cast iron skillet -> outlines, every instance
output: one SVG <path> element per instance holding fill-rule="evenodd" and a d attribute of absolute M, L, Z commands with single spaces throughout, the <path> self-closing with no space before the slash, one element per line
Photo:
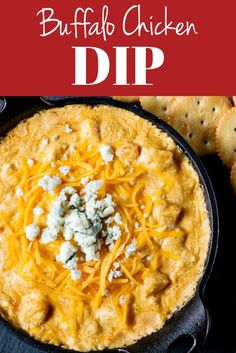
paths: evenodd
<path fill-rule="evenodd" d="M 184 152 L 191 162 L 198 174 L 201 183 L 204 190 L 205 198 L 209 214 L 212 235 L 206 264 L 203 276 L 199 283 L 194 297 L 179 311 L 172 317 L 160 331 L 142 339 L 133 345 L 122 349 L 105 350 L 102 352 L 115 353 L 121 352 L 126 353 L 188 353 L 199 352 L 208 334 L 210 323 L 210 318 L 207 309 L 204 304 L 204 290 L 213 266 L 217 249 L 219 224 L 218 223 L 218 214 L 216 200 L 212 186 L 204 167 L 199 159 L 190 147 L 177 132 L 161 120 L 158 119 L 151 114 L 143 110 L 137 105 L 127 104 L 115 101 L 107 97 L 43 97 L 39 98 L 33 97 L 17 98 L 0 98 L 0 134 L 2 136 L 20 121 L 30 116 L 37 111 L 53 107 L 63 106 L 68 104 L 109 105 L 128 110 L 149 121 L 170 135 L 176 143 Z M 22 331 L 14 328 L 6 320 L 1 319 L 11 332 L 28 344 L 36 348 L 45 352 L 56 353 L 75 353 L 75 351 L 60 348 L 37 341 Z"/>

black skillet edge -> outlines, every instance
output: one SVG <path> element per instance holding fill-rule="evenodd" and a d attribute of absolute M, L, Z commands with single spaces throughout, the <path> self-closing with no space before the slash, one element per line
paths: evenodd
<path fill-rule="evenodd" d="M 63 106 L 69 104 L 84 104 L 91 105 L 108 104 L 120 108 L 126 109 L 148 120 L 169 134 L 180 147 L 191 161 L 203 185 L 211 223 L 212 237 L 205 269 L 203 276 L 198 286 L 195 296 L 179 311 L 175 313 L 172 317 L 160 331 L 142 339 L 135 344 L 126 348 L 110 350 L 104 350 L 104 352 L 151 353 L 162 353 L 167 352 L 171 342 L 185 335 L 193 337 L 193 341 L 189 348 L 184 351 L 184 352 L 174 348 L 169 352 L 184 353 L 197 352 L 202 347 L 209 329 L 209 316 L 203 302 L 204 289 L 212 269 L 214 263 L 217 250 L 218 238 L 218 211 L 213 189 L 211 183 L 203 165 L 189 145 L 185 141 L 174 129 L 161 120 L 137 106 L 113 100 L 107 97 L 41 97 L 41 104 L 38 104 L 36 108 L 27 106 L 26 112 L 20 112 L 20 119 L 29 117 L 31 113 L 41 109 L 45 109 L 56 106 Z M 45 352 L 56 353 L 75 353 L 76 351 L 58 348 L 53 345 L 44 344 L 34 339 L 24 332 L 13 327 L 7 322 L 3 320 L 8 328 L 21 339 L 32 346 Z M 7 118 L 11 119 L 12 115 L 8 113 Z M 7 101 L 6 108 L 8 104 L 8 97 Z"/>

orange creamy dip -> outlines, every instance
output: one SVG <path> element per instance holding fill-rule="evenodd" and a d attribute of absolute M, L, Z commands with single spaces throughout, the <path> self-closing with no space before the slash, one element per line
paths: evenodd
<path fill-rule="evenodd" d="M 0 142 L 1 165 L 0 178 L 0 314 L 17 327 L 21 328 L 40 341 L 82 351 L 118 347 L 129 345 L 161 328 L 169 317 L 193 296 L 204 267 L 210 238 L 209 220 L 203 194 L 197 174 L 185 156 L 170 137 L 150 123 L 128 111 L 108 106 L 89 107 L 82 105 L 73 105 L 42 111 L 13 129 Z"/>

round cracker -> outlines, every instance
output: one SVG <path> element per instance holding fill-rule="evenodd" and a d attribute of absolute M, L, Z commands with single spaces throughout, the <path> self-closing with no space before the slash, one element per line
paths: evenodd
<path fill-rule="evenodd" d="M 121 101 L 127 103 L 134 103 L 138 102 L 139 98 L 139 96 L 112 96 L 113 99 Z"/>
<path fill-rule="evenodd" d="M 235 107 L 236 105 L 236 96 L 232 96 L 231 98 L 234 104 Z"/>
<path fill-rule="evenodd" d="M 139 98 L 142 108 L 155 115 L 161 119 L 167 122 L 168 116 L 172 114 L 172 108 L 173 104 L 177 97 L 175 96 L 140 96 Z"/>
<path fill-rule="evenodd" d="M 236 194 L 236 161 L 233 165 L 232 169 L 231 170 L 230 179 L 231 185 L 235 194 Z"/>
<path fill-rule="evenodd" d="M 215 153 L 216 152 L 215 137 L 215 130 L 222 115 L 232 107 L 232 106 L 228 98 L 224 96 L 191 96 L 185 97 L 181 96 L 176 98 L 171 109 L 171 113 L 167 119 L 168 123 L 178 131 L 192 147 L 199 156 L 203 156 Z"/>
<path fill-rule="evenodd" d="M 236 107 L 233 107 L 224 114 L 220 120 L 216 130 L 216 136 L 215 136 L 217 152 L 220 158 L 227 167 L 231 168 L 236 160 Z"/>

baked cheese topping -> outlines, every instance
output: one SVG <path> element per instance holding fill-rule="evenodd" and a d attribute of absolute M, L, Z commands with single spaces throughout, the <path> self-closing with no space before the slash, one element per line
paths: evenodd
<path fill-rule="evenodd" d="M 162 327 L 165 321 L 179 307 L 192 297 L 204 266 L 208 247 L 210 233 L 208 217 L 204 198 L 197 175 L 183 154 L 168 136 L 149 123 L 131 113 L 117 108 L 105 107 L 68 106 L 64 108 L 47 110 L 20 124 L 1 141 L 0 152 L 2 157 L 0 191 L 1 227 L 0 250 L 2 254 L 0 282 L 0 311 L 3 316 L 38 339 L 65 347 L 83 351 L 124 346 Z"/>

